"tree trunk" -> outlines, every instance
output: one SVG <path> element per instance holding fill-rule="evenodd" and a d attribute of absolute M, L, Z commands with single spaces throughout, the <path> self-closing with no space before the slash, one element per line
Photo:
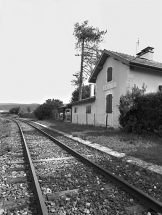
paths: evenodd
<path fill-rule="evenodd" d="M 83 75 L 83 67 L 84 53 L 84 39 L 83 37 L 82 46 L 81 61 L 81 68 L 80 73 L 79 88 L 79 101 L 82 100 L 82 89 Z"/>

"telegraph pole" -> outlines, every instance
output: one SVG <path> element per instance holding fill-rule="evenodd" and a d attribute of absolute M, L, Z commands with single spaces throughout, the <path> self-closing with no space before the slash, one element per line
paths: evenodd
<path fill-rule="evenodd" d="M 82 46 L 81 61 L 80 77 L 79 80 L 79 101 L 82 100 L 82 90 L 83 76 L 83 68 L 84 54 L 84 38 L 83 36 Z"/>
<path fill-rule="evenodd" d="M 139 39 L 138 37 L 138 42 L 136 44 L 136 55 L 138 53 L 139 43 Z"/>

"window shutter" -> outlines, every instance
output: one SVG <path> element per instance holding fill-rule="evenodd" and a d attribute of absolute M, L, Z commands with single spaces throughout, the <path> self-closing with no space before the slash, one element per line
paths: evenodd
<path fill-rule="evenodd" d="M 106 113 L 108 113 L 108 94 L 106 97 Z"/>
<path fill-rule="evenodd" d="M 112 94 L 108 94 L 106 98 L 106 113 L 112 113 Z"/>
<path fill-rule="evenodd" d="M 74 109 L 74 113 L 77 113 L 77 109 L 79 108 L 75 107 Z"/>
<path fill-rule="evenodd" d="M 112 67 L 109 67 L 107 70 L 107 82 L 111 81 L 112 79 Z"/>
<path fill-rule="evenodd" d="M 86 106 L 86 113 L 91 113 L 91 105 L 87 105 L 89 106 Z"/>
<path fill-rule="evenodd" d="M 91 113 L 91 104 L 89 107 L 89 113 Z"/>

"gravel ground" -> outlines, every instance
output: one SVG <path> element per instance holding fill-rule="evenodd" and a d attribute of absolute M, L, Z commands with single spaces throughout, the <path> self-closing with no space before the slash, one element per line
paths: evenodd
<path fill-rule="evenodd" d="M 23 123 L 21 123 L 22 129 L 24 133 L 24 135 L 28 144 L 29 149 L 33 160 L 45 159 L 49 158 L 53 158 L 54 154 L 55 156 L 55 158 L 66 157 L 71 156 L 71 155 L 64 151 L 60 151 L 60 147 L 59 147 L 52 142 L 52 141 L 48 139 L 43 135 L 39 132 L 29 126 L 28 126 Z M 34 148 L 33 146 L 34 144 Z"/>
<path fill-rule="evenodd" d="M 126 208 L 137 204 L 139 202 L 129 194 L 124 191 L 120 188 L 114 186 L 107 190 L 104 186 L 110 183 L 110 182 L 100 175 L 95 172 L 91 168 L 84 165 L 78 161 L 74 159 L 68 159 L 70 160 L 59 161 L 43 162 L 35 163 L 35 165 L 43 193 L 46 197 L 53 192 L 55 195 L 55 199 L 51 201 L 49 198 L 46 202 L 48 208 L 49 214 L 98 214 L 132 214 Z M 22 123 L 26 139 L 29 144 L 32 155 L 35 159 L 66 157 L 69 155 L 64 151 L 55 145 L 51 140 L 47 141 L 44 137 L 42 142 L 42 135 L 38 135 L 38 132 L 33 133 L 34 129 Z M 104 154 L 97 151 L 81 145 L 74 141 L 72 141 L 57 134 L 57 138 L 65 142 L 69 145 L 72 146 L 81 153 L 87 156 L 91 155 L 91 158 L 100 163 L 105 161 L 106 162 L 111 160 L 110 156 L 103 156 Z M 135 214 L 157 214 L 153 212 L 140 212 L 138 213 L 132 213 Z M 68 191 L 67 195 L 58 194 L 58 193 L 67 191 Z M 70 192 L 75 189 L 78 192 Z M 123 168 L 121 171 L 124 172 Z"/>
<path fill-rule="evenodd" d="M 132 164 L 127 163 L 124 159 L 115 157 L 91 148 L 84 145 L 54 132 L 44 129 L 47 132 L 54 135 L 59 140 L 70 147 L 74 149 L 78 152 L 85 155 L 85 154 L 92 155 L 94 155 L 89 157 L 89 159 L 94 161 L 113 173 L 123 179 L 127 181 L 131 184 L 142 190 L 151 196 L 157 199 L 162 202 L 162 180 L 161 175 L 156 174 L 149 170 L 144 169 Z M 157 180 L 157 175 L 159 176 L 159 180 Z"/>
<path fill-rule="evenodd" d="M 30 182 L 28 181 L 21 183 L 10 183 L 10 179 L 15 179 L 18 177 L 27 177 L 28 179 L 29 172 L 27 171 L 9 171 L 10 168 L 17 167 L 24 167 L 24 165 L 19 165 L 11 163 L 14 161 L 22 160 L 22 158 L 13 157 L 13 154 L 18 153 L 22 153 L 21 139 L 20 136 L 18 128 L 16 124 L 12 122 L 11 122 L 9 123 L 8 124 L 8 130 L 10 127 L 10 131 L 7 136 L 8 137 L 4 137 L 3 140 L 9 147 L 10 148 L 10 152 L 7 151 L 0 156 L 0 215 L 23 215 L 27 214 L 31 215 L 35 215 L 37 214 L 37 210 L 35 204 L 36 204 L 34 198 L 32 187 Z M 30 204 L 32 203 L 33 205 Z"/>
<path fill-rule="evenodd" d="M 65 165 L 57 163 L 57 168 L 53 162 L 48 162 L 43 169 L 41 168 L 36 168 L 39 174 L 39 181 L 41 185 L 43 193 L 48 196 L 48 194 L 54 193 L 57 197 L 52 201 L 47 201 L 46 203 L 49 210 L 49 214 L 98 214 L 130 214 L 126 211 L 126 207 L 128 207 L 138 203 L 139 202 L 130 195 L 114 185 L 110 189 L 106 189 L 106 185 L 111 183 L 103 177 L 92 170 L 92 169 L 85 166 L 81 163 L 75 160 L 72 161 L 74 162 L 70 162 L 68 166 L 65 167 Z M 70 191 L 65 195 L 59 195 L 60 191 L 66 191 Z M 75 192 L 69 192 L 74 189 L 78 191 Z M 58 192 L 58 197 L 56 194 Z"/>

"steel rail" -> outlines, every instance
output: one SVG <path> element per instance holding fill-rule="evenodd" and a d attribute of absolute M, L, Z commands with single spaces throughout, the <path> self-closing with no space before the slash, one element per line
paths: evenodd
<path fill-rule="evenodd" d="M 34 191 L 37 198 L 37 203 L 39 215 L 48 215 L 47 207 L 46 207 L 44 199 L 42 193 L 41 189 L 39 185 L 38 179 L 36 175 L 35 169 L 33 164 L 32 161 L 28 147 L 22 130 L 19 124 L 16 120 L 12 120 L 15 122 L 16 122 L 19 128 L 23 142 L 25 147 L 25 151 L 26 157 L 28 161 L 30 173 L 31 173 Z"/>
<path fill-rule="evenodd" d="M 130 184 L 124 180 L 113 174 L 109 171 L 105 169 L 99 165 L 95 163 L 79 153 L 70 148 L 60 141 L 55 138 L 44 131 L 41 130 L 35 126 L 25 121 L 24 122 L 30 125 L 34 128 L 41 132 L 51 140 L 67 151 L 71 154 L 78 158 L 80 160 L 85 163 L 91 167 L 95 168 L 95 170 L 106 177 L 108 179 L 117 185 L 122 188 L 133 196 L 135 197 L 142 202 L 145 203 L 153 210 L 160 213 L 162 212 L 162 202 L 159 201 L 150 196 L 141 190 Z M 49 129 L 47 128 L 46 128 L 47 130 Z M 41 126 L 40 124 L 39 126 Z"/>

